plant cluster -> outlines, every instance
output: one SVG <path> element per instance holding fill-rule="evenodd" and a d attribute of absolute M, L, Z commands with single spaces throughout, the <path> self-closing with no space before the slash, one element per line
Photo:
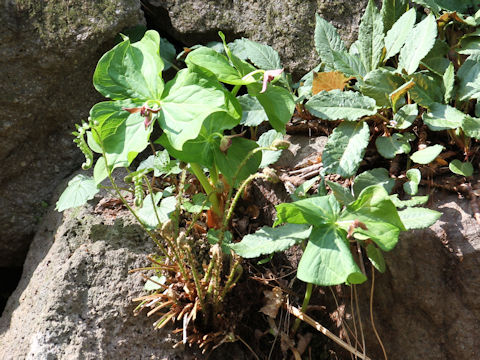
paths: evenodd
<path fill-rule="evenodd" d="M 394 249 L 401 231 L 427 227 L 436 222 L 441 213 L 419 206 L 428 202 L 428 196 L 417 196 L 421 181 L 445 165 L 464 181 L 472 175 L 480 136 L 480 107 L 476 100 L 480 95 L 480 12 L 468 16 L 476 1 L 417 0 L 418 7 L 410 8 L 407 0 L 383 0 L 381 12 L 370 0 L 361 21 L 358 40 L 348 49 L 333 26 L 316 15 L 315 44 L 321 63 L 295 84 L 283 70 L 278 53 L 269 46 L 244 39 L 228 43 L 220 32 L 221 42 L 192 47 L 177 55 L 174 47 L 152 30 L 146 31 L 136 43 L 127 37 L 101 58 L 94 73 L 94 87 L 109 100 L 93 105 L 88 122 L 78 125 L 75 141 L 86 157 L 84 170 L 94 165 L 93 176 L 79 175 L 72 179 L 56 205 L 59 211 L 84 204 L 104 188 L 114 191 L 158 245 L 159 252 L 148 269 L 157 271 L 146 284 L 149 295 L 139 298 L 139 309 L 151 308 L 148 314 L 162 314 L 155 326 L 161 327 L 170 321 L 184 319 L 184 341 L 202 344 L 236 339 L 230 332 L 221 340 L 193 329 L 189 338 L 185 330 L 191 321 L 197 320 L 204 332 L 221 329 L 223 302 L 242 274 L 242 258 L 255 258 L 281 251 L 300 243 L 304 249 L 296 277 L 308 284 L 302 311 L 306 310 L 313 285 L 360 284 L 367 280 L 362 253 L 380 273 L 386 270 L 382 252 Z M 278 205 L 274 227 L 264 227 L 238 241 L 229 230 L 235 207 L 249 183 L 258 177 L 277 182 L 279 177 L 269 166 L 277 161 L 283 148 L 288 147 L 282 136 L 296 108 L 297 114 L 323 122 L 333 128 L 323 153 L 321 175 L 302 184 L 292 195 L 293 202 Z M 375 167 L 365 161 L 366 151 L 373 148 L 387 168 Z M 164 82 L 161 72 L 171 67 L 178 70 L 172 81 Z M 153 154 L 133 169 L 134 160 L 149 147 Z M 266 120 L 272 128 L 256 139 L 257 127 Z M 126 169 L 125 188 L 117 185 L 118 168 Z M 209 249 L 209 254 L 200 256 L 194 249 L 202 241 Z M 333 173 L 348 181 L 344 184 L 327 180 Z M 208 229 L 197 224 L 205 215 Z M 132 204 L 124 195 L 129 192 L 135 197 Z M 309 194 L 309 190 L 316 182 L 318 191 Z M 112 186 L 101 185 L 107 177 Z M 245 136 L 244 128 L 249 128 L 250 139 Z M 202 190 L 191 181 L 193 175 Z M 160 130 L 159 138 L 150 138 Z"/>

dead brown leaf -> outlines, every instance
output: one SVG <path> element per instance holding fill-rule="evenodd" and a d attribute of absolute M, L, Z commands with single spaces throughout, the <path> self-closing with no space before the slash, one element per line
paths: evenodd
<path fill-rule="evenodd" d="M 259 311 L 263 313 L 272 318 L 276 317 L 279 309 L 282 305 L 284 300 L 283 297 L 283 290 L 279 287 L 275 287 L 271 290 L 264 290 L 265 300 L 265 304 Z"/>
<path fill-rule="evenodd" d="M 343 91 L 347 82 L 351 79 L 346 77 L 343 73 L 338 71 L 332 71 L 330 72 L 314 72 L 313 75 L 312 94 L 314 95 L 322 91 L 328 91 L 336 89 L 339 89 Z"/>

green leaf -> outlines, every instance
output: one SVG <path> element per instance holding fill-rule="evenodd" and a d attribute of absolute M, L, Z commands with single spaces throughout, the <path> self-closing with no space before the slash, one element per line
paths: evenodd
<path fill-rule="evenodd" d="M 407 133 L 408 135 L 397 133 L 395 133 L 391 136 L 382 136 L 377 138 L 375 142 L 376 147 L 378 151 L 384 158 L 389 159 L 393 159 L 397 154 L 401 154 L 405 153 L 407 154 L 411 151 L 411 147 L 409 143 L 412 139 L 411 134 Z"/>
<path fill-rule="evenodd" d="M 244 258 L 255 258 L 262 255 L 266 255 L 286 250 L 292 246 L 301 242 L 309 237 L 311 232 L 311 227 L 305 225 L 295 224 L 287 224 L 278 228 L 262 227 L 253 234 L 247 235 L 243 237 L 242 241 L 231 245 L 230 248 L 237 254 Z"/>
<path fill-rule="evenodd" d="M 410 156 L 411 160 L 419 164 L 428 164 L 433 161 L 434 161 L 437 156 L 443 151 L 444 147 L 441 145 L 436 145 L 427 147 L 424 149 L 417 151 Z"/>
<path fill-rule="evenodd" d="M 409 200 L 402 200 L 398 199 L 398 194 L 393 194 L 395 195 L 390 195 L 391 200 L 397 208 L 411 207 L 425 204 L 428 201 L 429 197 L 428 195 L 424 196 L 414 196 Z"/>
<path fill-rule="evenodd" d="M 323 153 L 323 163 L 326 173 L 331 174 L 338 174 L 343 177 L 349 177 L 355 175 L 362 160 L 369 141 L 369 128 L 366 122 L 344 122 L 334 129 L 329 137 Z"/>
<path fill-rule="evenodd" d="M 257 144 L 261 147 L 269 147 L 275 140 L 279 139 L 283 139 L 283 134 L 272 129 L 262 134 L 258 139 Z M 259 168 L 263 168 L 272 164 L 276 162 L 280 158 L 282 151 L 280 150 L 273 151 L 267 150 L 262 150 L 262 161 Z"/>
<path fill-rule="evenodd" d="M 415 73 L 422 59 L 427 55 L 434 45 L 437 34 L 437 26 L 435 18 L 431 13 L 426 18 L 416 25 L 410 33 L 404 46 L 400 52 L 398 69 L 404 69 L 409 74 Z"/>
<path fill-rule="evenodd" d="M 449 168 L 453 173 L 467 177 L 471 176 L 473 174 L 474 168 L 473 170 L 473 165 L 469 162 L 464 162 L 462 163 L 459 159 L 455 159 L 450 162 L 449 167 Z"/>
<path fill-rule="evenodd" d="M 441 7 L 437 4 L 438 0 L 412 0 L 413 2 L 423 6 L 431 10 L 435 15 L 436 16 L 438 16 L 441 10 Z"/>
<path fill-rule="evenodd" d="M 457 73 L 458 80 L 457 92 L 457 96 L 460 101 L 463 101 L 471 99 L 478 99 L 480 96 L 480 55 L 470 55 L 467 59 L 462 65 L 459 69 Z"/>
<path fill-rule="evenodd" d="M 418 186 L 421 180 L 421 175 L 420 170 L 416 169 L 409 169 L 406 173 L 406 175 L 409 180 L 409 181 L 404 183 L 403 186 L 404 191 L 408 194 L 412 196 L 417 194 L 418 190 Z"/>
<path fill-rule="evenodd" d="M 362 78 L 365 76 L 366 72 L 365 68 L 359 56 L 352 55 L 345 51 L 340 51 L 332 50 L 333 59 L 334 63 L 334 69 L 339 71 L 343 73 L 346 77 L 352 76 L 358 78 Z"/>
<path fill-rule="evenodd" d="M 369 0 L 368 4 L 360 23 L 358 39 L 359 41 L 359 48 L 360 57 L 364 65 L 367 72 L 371 71 L 377 68 L 381 59 L 384 46 L 384 30 L 382 18 L 373 0 Z"/>
<path fill-rule="evenodd" d="M 417 104 L 407 104 L 402 107 L 394 116 L 392 121 L 391 121 L 389 126 L 401 130 L 406 129 L 412 125 L 416 118 L 418 114 L 418 108 Z"/>
<path fill-rule="evenodd" d="M 207 197 L 205 194 L 201 193 L 196 193 L 198 194 L 193 195 L 191 203 L 190 201 L 186 201 L 182 203 L 182 205 L 187 212 L 194 213 L 199 213 L 204 210 L 207 210 L 211 208 L 211 204 L 208 200 L 207 202 Z"/>
<path fill-rule="evenodd" d="M 106 166 L 105 160 L 106 159 L 102 156 L 98 158 L 94 168 L 93 175 L 93 177 L 97 186 L 104 180 L 108 177 L 108 170 Z"/>
<path fill-rule="evenodd" d="M 250 126 L 258 126 L 263 122 L 268 120 L 268 117 L 264 109 L 258 100 L 258 99 L 247 94 L 246 94 L 237 98 L 242 107 L 242 118 L 240 122 L 241 125 Z"/>
<path fill-rule="evenodd" d="M 164 63 L 164 71 L 165 71 L 171 68 L 175 61 L 176 57 L 176 50 L 174 46 L 167 40 L 164 38 L 160 38 L 160 55 Z"/>
<path fill-rule="evenodd" d="M 441 79 L 435 76 L 425 73 L 413 73 L 410 78 L 414 81 L 415 85 L 412 89 L 409 90 L 412 99 L 418 104 L 424 107 L 429 107 L 432 103 L 436 102 L 441 103 L 444 98 L 444 91 L 443 86 Z"/>
<path fill-rule="evenodd" d="M 214 151 L 214 161 L 220 171 L 225 177 L 230 185 L 236 187 L 250 175 L 256 172 L 260 165 L 262 157 L 261 152 L 258 152 L 253 155 L 239 171 L 238 175 L 235 180 L 235 184 L 233 184 L 234 177 L 240 165 L 250 151 L 258 147 L 257 143 L 251 140 L 243 138 L 233 138 L 231 144 L 225 155 L 218 147 Z"/>
<path fill-rule="evenodd" d="M 389 176 L 388 170 L 383 168 L 376 168 L 371 170 L 364 172 L 360 174 L 355 178 L 353 188 L 355 196 L 359 196 L 362 190 L 369 186 L 376 185 L 383 186 L 387 193 L 391 193 L 395 184 L 395 180 Z"/>
<path fill-rule="evenodd" d="M 229 231 L 225 231 L 223 235 L 223 239 L 221 247 L 222 247 L 222 252 L 229 255 L 231 254 L 230 246 L 232 245 L 232 241 L 233 237 L 231 232 Z M 209 243 L 213 245 L 219 243 L 220 241 L 220 236 L 222 232 L 220 229 L 209 229 L 208 233 L 207 234 L 207 239 Z"/>
<path fill-rule="evenodd" d="M 385 41 L 386 55 L 384 61 L 396 55 L 404 45 L 407 39 L 409 34 L 412 30 L 414 26 L 416 19 L 416 12 L 414 7 L 407 12 L 402 15 L 395 23 L 392 28 L 385 28 L 387 31 Z M 401 3 L 402 1 L 391 0 L 397 3 Z M 384 9 L 382 6 L 382 14 Z"/>
<path fill-rule="evenodd" d="M 267 70 L 271 70 L 278 69 L 282 68 L 280 57 L 278 53 L 271 47 L 267 45 L 256 42 L 246 39 L 244 39 L 244 46 L 248 59 L 251 60 L 254 65 L 260 69 Z"/>
<path fill-rule="evenodd" d="M 466 115 L 463 122 L 462 127 L 463 130 L 466 135 L 480 140 L 480 119 L 476 118 Z"/>
<path fill-rule="evenodd" d="M 333 67 L 334 60 L 332 52 L 333 50 L 338 51 L 345 51 L 346 49 L 345 45 L 334 26 L 322 18 L 317 14 L 315 14 L 316 22 L 314 38 L 315 46 L 318 53 L 322 61 L 323 62 L 331 67 Z"/>
<path fill-rule="evenodd" d="M 454 129 L 462 126 L 463 121 L 465 117 L 465 114 L 455 108 L 448 105 L 437 103 L 431 103 L 429 112 L 424 112 L 422 116 L 423 122 L 428 126 L 430 130 L 435 131 L 439 131 L 449 129 Z"/>
<path fill-rule="evenodd" d="M 450 62 L 447 57 L 450 48 L 446 42 L 440 40 L 436 40 L 434 45 L 428 54 L 424 58 L 420 63 L 430 70 L 438 75 L 442 76 L 447 68 Z"/>
<path fill-rule="evenodd" d="M 99 191 L 96 185 L 95 180 L 91 177 L 86 176 L 80 173 L 70 180 L 67 187 L 62 194 L 56 204 L 56 209 L 59 213 L 67 209 L 84 205 L 87 201 L 92 199 Z"/>
<path fill-rule="evenodd" d="M 306 181 L 297 187 L 294 192 L 290 195 L 293 201 L 296 201 L 310 197 L 310 195 L 308 195 L 308 192 L 317 181 L 322 177 L 318 176 L 317 176 L 313 178 Z M 321 195 L 326 195 L 324 194 L 318 194 Z"/>
<path fill-rule="evenodd" d="M 367 74 L 360 86 L 360 91 L 365 95 L 371 98 L 375 99 L 377 106 L 382 107 L 390 107 L 391 105 L 389 93 L 390 94 L 405 83 L 405 82 L 401 76 L 383 68 L 382 68 L 371 71 Z"/>
<path fill-rule="evenodd" d="M 130 98 L 142 100 L 155 99 L 160 99 L 163 91 L 164 85 L 161 75 L 164 66 L 159 54 L 160 38 L 157 32 L 153 30 L 149 30 L 145 34 L 141 41 L 131 44 L 128 39 L 117 45 L 111 50 L 104 54 L 99 61 L 94 74 L 93 81 L 95 88 L 106 97 L 116 100 L 121 100 Z"/>
<path fill-rule="evenodd" d="M 151 169 L 151 171 L 154 171 L 154 176 L 157 177 L 164 176 L 172 174 L 178 174 L 182 171 L 179 166 L 179 162 L 176 160 L 171 160 L 169 154 L 167 150 L 157 151 L 156 155 L 151 155 L 145 160 L 141 162 L 137 169 L 137 171 L 145 169 Z"/>
<path fill-rule="evenodd" d="M 445 90 L 444 99 L 445 103 L 447 103 L 452 99 L 454 91 L 454 87 L 455 77 L 454 67 L 453 63 L 449 62 L 449 64 L 442 78 L 443 79 L 443 83 Z"/>
<path fill-rule="evenodd" d="M 476 55 L 480 55 L 480 39 L 477 37 L 468 37 L 470 38 L 463 39 L 461 42 L 461 47 L 458 53 L 464 55 L 472 55 L 472 54 Z"/>
<path fill-rule="evenodd" d="M 404 231 L 405 229 L 396 209 L 395 205 L 391 201 L 387 192 L 382 186 L 374 185 L 376 186 L 370 186 L 362 190 L 357 200 L 346 207 L 340 216 L 337 224 L 347 231 L 353 222 L 356 220 L 362 223 L 366 226 L 367 231 L 361 227 L 356 227 L 353 234 L 360 234 L 361 236 L 370 238 L 384 251 L 389 251 L 396 245 L 400 231 Z"/>
<path fill-rule="evenodd" d="M 161 200 L 159 207 L 158 203 L 162 197 L 163 193 L 156 193 L 153 197 L 155 204 L 153 203 L 151 194 L 148 194 L 145 198 L 143 202 L 143 206 L 137 212 L 137 214 L 140 219 L 145 227 L 149 230 L 154 230 L 160 225 L 164 223 L 169 220 L 169 216 L 176 208 L 176 200 L 174 196 L 167 197 Z"/>
<path fill-rule="evenodd" d="M 384 26 L 384 31 L 386 32 L 392 28 L 392 27 L 407 10 L 408 6 L 408 0 L 383 0 L 382 3 L 381 14 Z"/>
<path fill-rule="evenodd" d="M 480 116 L 480 101 L 477 101 L 477 102 L 475 106 L 475 116 L 478 117 Z"/>
<path fill-rule="evenodd" d="M 330 91 L 322 91 L 311 98 L 305 105 L 306 109 L 312 114 L 317 117 L 328 120 L 335 120 L 344 119 L 350 121 L 354 121 L 364 116 L 372 115 L 376 113 L 377 109 L 374 99 L 362 95 L 352 91 L 347 91 L 343 92 L 339 90 L 334 90 Z"/>
<path fill-rule="evenodd" d="M 276 206 L 277 216 L 274 226 L 284 223 L 299 224 L 308 224 L 316 226 L 326 224 L 333 224 L 336 220 L 340 211 L 340 206 L 339 204 L 333 195 L 325 195 L 327 196 L 312 197 L 291 203 L 283 203 Z"/>
<path fill-rule="evenodd" d="M 322 286 L 326 286 L 340 284 L 345 282 L 358 284 L 364 282 L 367 278 L 360 270 L 354 260 L 351 253 L 344 233 L 332 225 L 314 228 L 309 241 L 298 266 L 297 277 L 304 282 L 311 283 Z"/>
<path fill-rule="evenodd" d="M 164 285 L 166 281 L 166 277 L 162 275 L 162 276 L 158 277 L 160 276 L 153 275 L 155 276 L 151 276 L 147 281 L 144 286 L 144 290 L 149 291 L 151 291 L 161 289 L 163 288 L 160 284 Z"/>
<path fill-rule="evenodd" d="M 419 229 L 426 228 L 434 224 L 443 214 L 440 212 L 425 208 L 417 208 L 419 207 L 410 208 L 410 207 L 398 212 L 401 219 L 407 230 L 415 229 Z"/>
<path fill-rule="evenodd" d="M 367 247 L 367 255 L 370 261 L 375 268 L 382 273 L 384 273 L 386 269 L 386 266 L 384 258 L 380 249 L 379 249 L 373 244 L 368 244 Z"/>
<path fill-rule="evenodd" d="M 261 88 L 261 84 L 252 84 L 247 86 L 250 95 L 256 97 L 264 109 L 268 117 L 270 123 L 273 128 L 281 133 L 285 133 L 285 126 L 290 120 L 293 114 L 295 107 L 295 102 L 291 93 L 287 90 L 281 87 L 274 85 L 269 85 L 264 93 L 260 93 Z"/>
<path fill-rule="evenodd" d="M 345 205 L 350 203 L 355 200 L 354 196 L 351 193 L 349 189 L 337 183 L 330 181 L 325 181 L 332 191 L 336 199 L 341 205 Z"/>

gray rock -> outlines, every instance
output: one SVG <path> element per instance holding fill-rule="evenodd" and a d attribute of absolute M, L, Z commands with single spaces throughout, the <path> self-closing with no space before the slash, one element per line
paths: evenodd
<path fill-rule="evenodd" d="M 132 313 L 135 306 L 131 299 L 144 294 L 141 273 L 128 274 L 128 270 L 148 265 L 147 254 L 154 251 L 154 247 L 143 231 L 123 210 L 114 221 L 110 216 L 94 214 L 90 206 L 66 212 L 64 216 L 52 211 L 46 216 L 35 237 L 26 260 L 21 282 L 9 300 L 0 322 L 0 359 L 176 359 L 180 350 L 171 349 L 176 340 L 171 338 L 168 330 L 156 331 L 152 325 L 155 319 L 149 318 L 143 313 L 136 317 Z"/>
<path fill-rule="evenodd" d="M 112 46 L 114 37 L 124 28 L 145 22 L 140 7 L 140 2 L 135 0 L 61 1 L 5 0 L 0 3 L 0 20 L 2 27 L 0 34 L 0 85 L 2 116 L 0 123 L 0 219 L 0 267 L 21 266 L 39 220 L 45 210 L 45 205 L 59 182 L 78 168 L 82 161 L 82 155 L 72 142 L 73 124 L 85 119 L 91 106 L 101 98 L 92 85 L 92 76 L 96 63 L 102 54 Z"/>
<path fill-rule="evenodd" d="M 267 0 L 263 1 L 227 0 L 209 0 L 205 1 L 189 0 L 146 0 L 146 7 L 156 25 L 176 39 L 190 46 L 199 43 L 204 44 L 209 41 L 219 41 L 217 31 L 222 30 L 231 42 L 234 38 L 244 37 L 270 45 L 279 52 L 285 67 L 298 79 L 319 63 L 318 56 L 315 51 L 313 38 L 315 25 L 315 13 L 330 21 L 338 28 L 341 35 L 349 45 L 356 39 L 359 21 L 367 2 L 366 0 L 353 1 L 341 0 Z"/>

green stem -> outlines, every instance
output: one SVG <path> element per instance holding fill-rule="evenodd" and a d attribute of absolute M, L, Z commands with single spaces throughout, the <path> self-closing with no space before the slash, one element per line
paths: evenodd
<path fill-rule="evenodd" d="M 302 304 L 301 311 L 305 314 L 310 301 L 311 295 L 312 295 L 313 285 L 312 283 L 307 283 L 304 299 Z M 299 327 L 300 326 L 301 320 L 300 318 L 297 318 L 293 326 L 292 331 L 295 334 Z"/>
<path fill-rule="evenodd" d="M 196 176 L 210 200 L 212 203 L 212 208 L 216 215 L 217 214 L 220 218 L 222 214 L 218 200 L 215 190 L 210 183 L 208 179 L 205 175 L 200 165 L 196 163 L 190 163 L 190 167 L 194 175 Z"/>
<path fill-rule="evenodd" d="M 232 95 L 235 96 L 236 96 L 238 92 L 242 85 L 235 85 L 231 92 Z"/>

